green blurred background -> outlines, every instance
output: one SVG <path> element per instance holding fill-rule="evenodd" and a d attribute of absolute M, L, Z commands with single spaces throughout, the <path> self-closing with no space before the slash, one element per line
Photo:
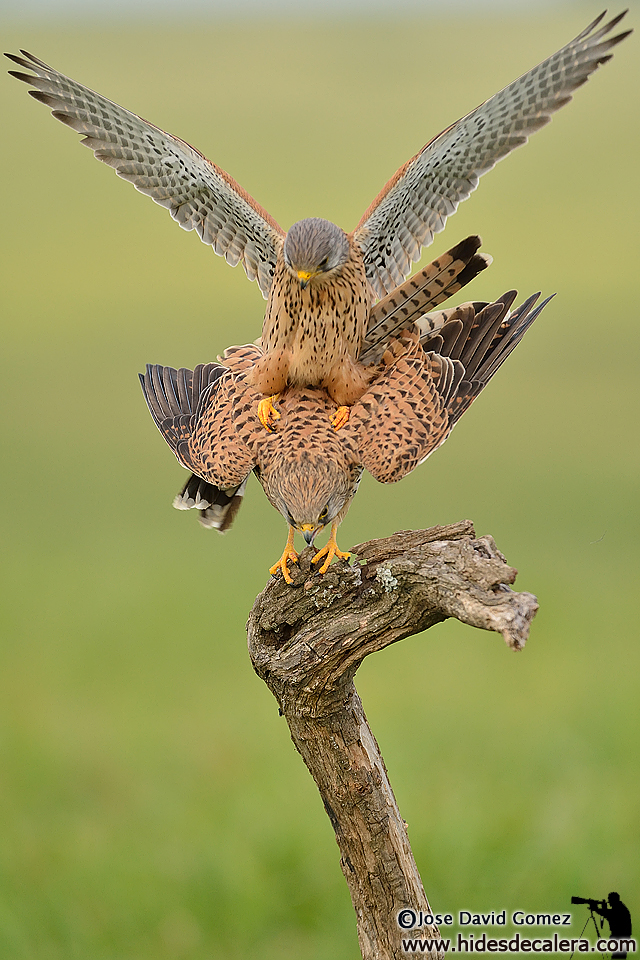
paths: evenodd
<path fill-rule="evenodd" d="M 224 539 L 170 506 L 185 476 L 151 422 L 136 377 L 146 362 L 191 366 L 259 334 L 264 306 L 258 289 L 101 164 L 16 81 L 1 81 L 3 392 L 0 852 L 0 956 L 12 958 L 339 960 L 358 957 L 355 923 L 330 824 L 270 694 L 250 669 L 244 630 L 247 614 L 284 542 L 287 530 L 252 478 L 237 524 Z M 496 261 L 463 297 L 493 298 L 509 287 L 558 295 L 442 450 L 397 488 L 366 478 L 341 530 L 342 547 L 396 531 L 471 518 L 519 570 L 517 587 L 537 593 L 541 607 L 525 652 L 513 655 L 497 636 L 449 622 L 387 650 L 364 664 L 356 681 L 391 777 L 433 909 L 566 911 L 572 894 L 601 898 L 613 888 L 640 918 L 638 757 L 638 325 L 636 311 L 640 78 L 635 36 L 554 121 L 488 176 L 427 252 L 428 259 L 475 231 Z M 5 49 L 27 48 L 59 69 L 194 144 L 232 174 L 285 228 L 300 217 L 320 215 L 351 229 L 389 176 L 430 137 L 574 36 L 601 8 L 589 2 L 555 13 L 530 7 L 513 17 L 481 9 L 403 18 L 168 23 L 67 21 L 5 25 Z M 574 936 L 587 916 L 576 907 Z"/>

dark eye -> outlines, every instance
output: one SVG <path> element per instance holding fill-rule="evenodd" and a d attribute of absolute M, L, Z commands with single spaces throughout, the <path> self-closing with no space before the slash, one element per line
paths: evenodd
<path fill-rule="evenodd" d="M 328 256 L 323 259 L 323 261 L 319 264 L 320 270 L 325 271 L 327 270 L 328 264 Z"/>
<path fill-rule="evenodd" d="M 322 511 L 319 517 L 319 521 L 323 523 L 325 522 L 328 516 L 329 509 L 327 504 Z"/>

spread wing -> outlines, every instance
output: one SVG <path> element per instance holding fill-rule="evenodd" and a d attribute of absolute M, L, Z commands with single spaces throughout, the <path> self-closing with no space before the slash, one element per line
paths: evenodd
<path fill-rule="evenodd" d="M 455 309 L 438 331 L 419 340 L 417 334 L 392 341 L 382 358 L 384 369 L 357 403 L 353 405 L 348 423 L 339 430 L 346 440 L 354 444 L 361 464 L 380 482 L 395 482 L 409 473 L 445 441 L 454 425 L 479 394 L 519 342 L 551 298 L 535 306 L 540 294 L 532 295 L 511 313 L 510 308 L 516 296 L 516 291 L 510 291 L 493 303 L 465 304 Z"/>
<path fill-rule="evenodd" d="M 479 303 L 461 305 L 453 316 L 434 334 L 422 341 L 425 350 L 432 350 L 462 364 L 464 375 L 447 405 L 450 429 L 474 401 L 517 345 L 551 299 L 553 295 L 536 305 L 540 295 L 533 294 L 511 312 L 511 307 L 517 294 L 513 289 L 491 304 Z"/>
<path fill-rule="evenodd" d="M 227 368 L 218 363 L 198 364 L 194 370 L 148 365 L 140 380 L 147 404 L 158 428 L 182 465 L 194 471 L 172 503 L 179 510 L 197 509 L 202 526 L 218 529 L 222 534 L 230 528 L 242 502 L 248 475 L 253 466 L 252 458 L 244 445 L 235 435 L 232 422 L 232 410 L 234 379 Z M 213 454 L 212 463 L 207 471 L 207 461 L 198 455 L 203 447 L 205 454 Z M 199 427 L 204 414 L 208 414 L 209 430 L 203 432 Z M 191 445 L 199 438 L 202 447 Z"/>
<path fill-rule="evenodd" d="M 201 239 L 234 266 L 241 262 L 250 280 L 256 279 L 265 299 L 269 293 L 278 252 L 284 233 L 274 219 L 224 171 L 186 143 L 67 77 L 25 51 L 22 57 L 10 54 L 5 55 L 21 67 L 31 70 L 35 75 L 12 71 L 11 75 L 35 88 L 29 94 L 51 107 L 53 116 L 83 135 L 82 143 L 92 149 L 98 159 L 113 167 L 118 175 L 170 211 L 172 217 L 186 230 L 196 230 Z"/>
<path fill-rule="evenodd" d="M 233 420 L 234 405 L 244 386 L 231 371 L 216 363 L 197 366 L 194 371 L 147 364 L 146 374 L 139 377 L 147 403 L 158 428 L 182 465 L 207 482 L 224 491 L 240 486 L 254 467 L 254 460 L 249 450 L 238 435 Z M 192 506 L 186 502 L 177 506 Z M 187 488 L 179 495 L 184 498 Z"/>
<path fill-rule="evenodd" d="M 611 58 L 610 50 L 632 31 L 627 31 L 603 40 L 623 17 L 624 12 L 596 30 L 606 11 L 571 42 L 442 132 L 397 171 L 365 213 L 353 236 L 363 249 L 368 278 L 380 298 L 401 284 L 410 271 L 412 262 L 419 259 L 422 247 L 430 244 L 435 233 L 443 229 L 447 219 L 478 185 L 479 177 L 517 147 L 525 143 L 530 135 L 549 121 L 552 113 L 571 100 L 571 92 L 585 82 L 597 67 Z"/>
<path fill-rule="evenodd" d="M 139 376 L 146 402 L 156 425 L 178 460 L 185 467 L 192 468 L 188 450 L 188 441 L 192 434 L 199 409 L 226 372 L 226 368 L 218 363 L 198 364 L 194 370 L 147 364 L 146 373 Z"/>
<path fill-rule="evenodd" d="M 434 354 L 425 354 L 417 341 L 394 341 L 383 360 L 388 367 L 351 410 L 349 421 L 342 431 L 355 439 L 360 462 L 380 482 L 395 482 L 409 473 L 445 440 L 450 430 L 447 406 L 463 376 L 464 369 L 460 363 Z"/>

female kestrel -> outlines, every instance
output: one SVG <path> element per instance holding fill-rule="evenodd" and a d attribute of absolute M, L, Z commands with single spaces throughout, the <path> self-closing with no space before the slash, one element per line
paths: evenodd
<path fill-rule="evenodd" d="M 413 264 L 460 203 L 477 187 L 479 177 L 551 119 L 551 114 L 571 99 L 571 94 L 601 64 L 612 58 L 610 52 L 630 31 L 606 38 L 624 14 L 599 27 L 603 13 L 566 46 L 433 138 L 391 178 L 350 235 L 328 221 L 315 218 L 296 222 L 286 234 L 271 216 L 224 171 L 186 143 L 70 79 L 28 53 L 8 57 L 31 74 L 11 71 L 12 75 L 36 88 L 30 95 L 50 106 L 54 116 L 84 136 L 83 143 L 120 176 L 164 206 L 185 230 L 195 229 L 203 241 L 234 266 L 241 261 L 250 280 L 256 279 L 267 303 L 262 338 L 264 352 L 246 378 L 263 397 L 258 410 L 265 426 L 271 427 L 279 415 L 268 398 L 290 386 L 322 386 L 341 409 L 334 413 L 334 427 L 340 427 L 348 417 L 347 407 L 364 394 L 373 374 L 361 356 L 374 300 L 390 293 L 404 280 Z"/>

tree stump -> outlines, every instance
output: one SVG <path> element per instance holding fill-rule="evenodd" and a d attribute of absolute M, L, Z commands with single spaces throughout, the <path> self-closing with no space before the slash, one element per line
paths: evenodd
<path fill-rule="evenodd" d="M 538 607 L 535 596 L 510 590 L 518 571 L 509 567 L 490 536 L 477 538 L 470 520 L 447 526 L 397 533 L 390 538 L 368 542 L 352 548 L 356 563 L 335 563 L 321 576 L 311 564 L 314 548 L 307 548 L 291 571 L 295 584 L 288 586 L 280 576 L 272 579 L 256 599 L 247 624 L 250 657 L 255 670 L 271 690 L 287 722 L 294 743 L 316 783 L 334 829 L 357 920 L 358 937 L 363 960 L 389 960 L 407 956 L 402 949 L 402 936 L 440 938 L 435 924 L 412 932 L 400 930 L 397 914 L 406 909 L 431 913 L 384 763 L 353 682 L 356 671 L 366 656 L 452 617 L 476 627 L 501 633 L 510 649 L 521 650 Z"/>

